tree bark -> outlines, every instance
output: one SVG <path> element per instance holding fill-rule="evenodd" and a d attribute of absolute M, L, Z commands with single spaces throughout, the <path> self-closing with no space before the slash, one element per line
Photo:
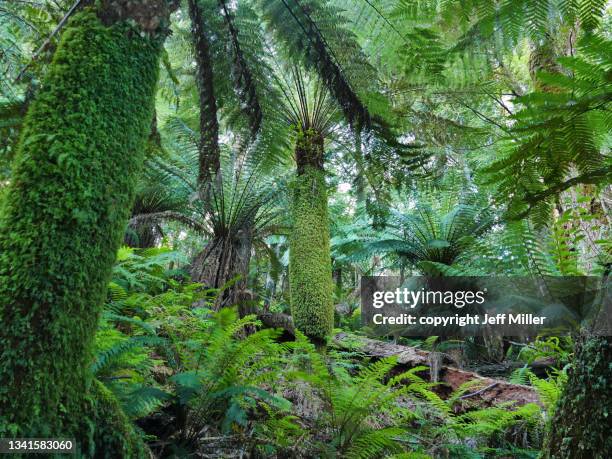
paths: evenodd
<path fill-rule="evenodd" d="M 600 459 L 612 457 L 612 437 L 610 433 L 612 429 L 612 337 L 583 337 L 577 344 L 573 366 L 569 371 L 568 380 L 550 424 L 550 428 L 543 451 L 543 458 L 568 459 Z"/>
<path fill-rule="evenodd" d="M 277 284 L 280 278 L 281 273 L 276 273 L 276 279 L 272 272 L 272 267 L 268 271 L 266 275 L 265 286 L 266 297 L 264 299 L 264 309 L 267 313 L 272 303 L 276 292 Z M 278 259 L 280 256 L 280 248 L 278 244 L 274 248 L 274 256 Z M 270 266 L 273 266 L 271 261 Z"/>
<path fill-rule="evenodd" d="M 214 309 L 218 310 L 222 307 L 236 305 L 238 300 L 238 292 L 245 290 L 247 286 L 252 245 L 253 229 L 248 224 L 237 230 L 221 236 L 214 236 L 204 249 L 196 256 L 192 263 L 191 276 L 194 282 L 202 283 L 207 288 L 221 289 L 231 281 L 237 279 L 234 284 L 224 289 L 217 297 L 214 304 Z"/>
<path fill-rule="evenodd" d="M 220 151 L 218 142 L 219 130 L 217 115 L 217 105 L 214 90 L 214 75 L 209 40 L 206 33 L 203 12 L 197 0 L 188 0 L 188 6 L 192 27 L 192 45 L 195 53 L 196 69 L 196 78 L 200 107 L 199 171 L 198 181 L 200 189 L 204 191 L 201 199 L 209 199 L 209 193 L 204 189 L 211 186 L 213 180 L 220 178 Z"/>
<path fill-rule="evenodd" d="M 23 437 L 76 437 L 83 456 L 92 456 L 101 451 L 124 451 L 116 444 L 98 444 L 106 438 L 111 442 L 122 440 L 99 434 L 99 423 L 112 420 L 108 414 L 96 419 L 104 404 L 111 411 L 113 404 L 93 399 L 91 366 L 93 341 L 108 282 L 132 203 L 136 176 L 142 165 L 145 141 L 150 130 L 161 46 L 167 30 L 170 12 L 176 5 L 163 0 L 135 1 L 105 0 L 96 10 L 87 8 L 73 17 L 67 25 L 44 82 L 27 115 L 11 179 L 0 215 L 0 436 Z M 143 453 L 133 450 L 127 456 L 138 457 Z"/>
<path fill-rule="evenodd" d="M 290 239 L 289 279 L 292 317 L 296 328 L 306 335 L 318 345 L 326 342 L 333 328 L 334 311 L 333 306 L 333 289 L 330 247 L 329 220 L 326 188 L 323 169 L 323 138 L 315 131 L 300 132 L 296 148 L 297 176 L 294 184 L 292 209 L 293 219 L 293 227 Z"/>
<path fill-rule="evenodd" d="M 343 288 L 342 269 L 339 265 L 338 267 L 337 267 L 333 270 L 333 274 L 335 285 L 336 291 L 341 292 Z"/>
<path fill-rule="evenodd" d="M 356 175 L 353 183 L 355 191 L 356 205 L 357 209 L 365 207 L 366 197 L 366 182 L 364 158 L 362 148 L 361 126 L 354 126 L 355 159 Z"/>

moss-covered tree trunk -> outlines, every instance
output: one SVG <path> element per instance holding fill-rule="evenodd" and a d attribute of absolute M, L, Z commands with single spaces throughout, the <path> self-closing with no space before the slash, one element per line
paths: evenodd
<path fill-rule="evenodd" d="M 612 337 L 598 337 L 588 338 L 584 337 L 577 345 L 576 353 L 573 365 L 569 372 L 568 380 L 550 424 L 550 429 L 543 452 L 544 458 L 567 459 L 600 459 L 612 457 L 612 376 Z"/>
<path fill-rule="evenodd" d="M 292 315 L 295 327 L 318 344 L 324 344 L 331 333 L 333 326 L 333 289 L 330 248 L 329 217 L 323 167 L 323 138 L 315 131 L 300 132 L 296 147 L 297 175 L 294 186 L 292 207 L 293 227 L 290 239 L 289 279 Z"/>
<path fill-rule="evenodd" d="M 0 436 L 44 437 L 57 436 L 75 436 L 84 455 L 104 456 L 104 450 L 125 452 L 124 457 L 137 457 L 141 452 L 115 442 L 129 442 L 118 426 L 101 426 L 125 421 L 125 416 L 108 414 L 116 407 L 94 387 L 90 370 L 93 340 L 117 248 L 122 240 L 134 193 L 134 183 L 143 161 L 143 147 L 150 129 L 161 46 L 173 4 L 165 0 L 100 0 L 96 10 L 87 8 L 76 15 L 67 25 L 43 84 L 27 115 L 9 186 L 0 213 Z M 111 442 L 112 446 L 96 446 L 96 442 Z"/>

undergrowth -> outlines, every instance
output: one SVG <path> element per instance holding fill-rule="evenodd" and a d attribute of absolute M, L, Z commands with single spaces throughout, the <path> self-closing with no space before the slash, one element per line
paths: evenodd
<path fill-rule="evenodd" d="M 183 271 L 169 268 L 181 264 L 180 256 L 165 249 L 122 249 L 109 287 L 106 305 L 96 339 L 96 358 L 91 367 L 97 379 L 116 396 L 127 416 L 133 421 L 152 450 L 161 457 L 185 457 L 197 453 L 215 457 L 226 457 L 240 453 L 254 457 L 422 458 L 427 457 L 536 457 L 542 440 L 543 429 L 558 396 L 563 379 L 562 372 L 547 380 L 538 378 L 526 369 L 513 376 L 518 382 L 532 384 L 540 394 L 545 408 L 530 404 L 515 408 L 508 406 L 465 409 L 459 397 L 478 388 L 469 382 L 445 398 L 441 397 L 441 383 L 430 382 L 422 376 L 428 367 L 399 371 L 395 356 L 369 362 L 358 352 L 320 351 L 301 333 L 292 341 L 282 341 L 280 331 L 262 328 L 254 316 L 238 317 L 235 309 L 225 308 L 215 313 L 210 307 L 219 291 L 203 289 L 200 285 L 189 283 Z"/>

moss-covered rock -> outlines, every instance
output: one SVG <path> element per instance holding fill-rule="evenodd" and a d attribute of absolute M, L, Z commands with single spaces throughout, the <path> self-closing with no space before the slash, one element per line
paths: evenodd
<path fill-rule="evenodd" d="M 550 429 L 543 451 L 543 457 L 559 459 L 600 459 L 612 457 L 612 437 L 610 433 L 612 429 L 612 338 L 606 337 L 587 338 L 578 343 L 573 366 L 569 371 L 568 380 L 554 415 L 550 423 Z"/>
<path fill-rule="evenodd" d="M 333 287 L 331 267 L 329 223 L 327 196 L 323 171 L 306 164 L 296 178 L 293 191 L 293 228 L 290 240 L 290 261 L 289 265 L 291 309 L 295 327 L 317 343 L 324 343 L 331 333 L 333 326 L 334 313 L 333 304 Z"/>
<path fill-rule="evenodd" d="M 13 171 L 0 216 L 0 375 L 0 436 L 43 437 L 74 437 L 86 444 L 99 436 L 95 422 L 84 409 L 90 401 L 92 343 L 111 270 L 133 199 L 134 181 L 143 161 L 143 147 L 151 124 L 162 37 L 143 33 L 136 26 L 122 22 L 103 24 L 94 10 L 86 9 L 72 18 L 65 30 L 39 94 L 27 114 Z M 103 417 L 111 418 L 110 410 Z"/>

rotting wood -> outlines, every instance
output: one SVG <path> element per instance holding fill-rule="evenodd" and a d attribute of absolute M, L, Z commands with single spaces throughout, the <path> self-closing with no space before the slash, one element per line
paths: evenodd
<path fill-rule="evenodd" d="M 476 373 L 459 369 L 447 364 L 448 360 L 444 358 L 439 367 L 438 381 L 444 384 L 448 390 L 446 395 L 456 390 L 465 383 L 474 381 L 474 393 L 470 394 L 469 403 L 476 407 L 493 406 L 508 403 L 514 406 L 520 406 L 530 403 L 541 404 L 537 393 L 533 387 L 517 384 L 513 384 L 503 380 L 490 378 L 481 376 Z M 397 356 L 399 366 L 411 367 L 422 366 L 429 366 L 431 352 L 413 347 L 394 344 L 345 333 L 338 333 L 333 338 L 333 345 L 338 348 L 348 350 L 358 350 L 367 356 L 377 358 Z M 462 401 L 462 403 L 468 403 L 468 400 Z"/>
<path fill-rule="evenodd" d="M 450 365 L 450 360 L 442 355 L 439 367 L 438 381 L 444 384 L 437 389 L 441 396 L 449 395 L 467 382 L 474 382 L 473 393 L 461 399 L 461 403 L 476 407 L 494 406 L 506 403 L 515 406 L 520 406 L 530 403 L 542 404 L 534 387 L 518 384 L 514 384 L 504 380 L 484 377 L 474 372 L 459 369 Z M 347 350 L 357 350 L 367 356 L 377 358 L 397 356 L 398 366 L 407 367 L 425 366 L 430 367 L 432 352 L 414 347 L 405 346 L 367 338 L 342 332 L 335 335 L 332 339 L 331 345 L 337 348 Z M 293 335 L 294 331 L 291 317 L 285 314 L 265 313 L 259 313 L 258 318 L 266 326 L 280 328 Z M 426 376 L 430 377 L 428 371 Z"/>
<path fill-rule="evenodd" d="M 257 319 L 261 321 L 264 326 L 270 328 L 280 328 L 284 330 L 291 335 L 295 337 L 295 331 L 292 319 L 290 315 L 281 313 L 263 312 L 259 312 L 257 315 Z"/>

